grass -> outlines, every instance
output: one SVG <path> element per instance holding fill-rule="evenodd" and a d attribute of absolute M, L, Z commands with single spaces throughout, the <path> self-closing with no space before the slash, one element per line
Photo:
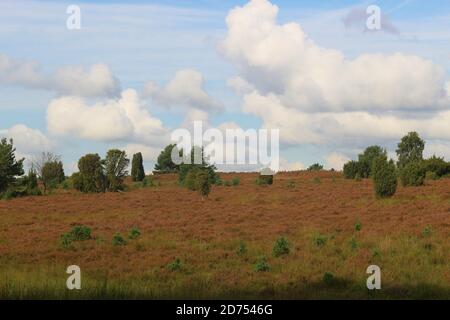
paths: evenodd
<path fill-rule="evenodd" d="M 267 188 L 254 185 L 255 176 L 240 175 L 241 183 L 238 188 L 217 188 L 211 193 L 222 201 L 201 201 L 184 189 L 180 189 L 165 176 L 158 176 L 162 183 L 162 188 L 139 188 L 123 194 L 84 195 L 67 193 L 37 198 L 30 202 L 20 198 L 0 203 L 0 299 L 292 299 L 450 299 L 450 268 L 447 220 L 448 199 L 444 196 L 436 197 L 440 207 L 424 212 L 431 198 L 425 194 L 436 189 L 420 188 L 426 196 L 416 197 L 417 188 L 401 189 L 393 199 L 402 199 L 385 205 L 374 199 L 369 181 L 357 182 L 323 177 L 319 185 L 312 185 L 312 176 L 283 179 L 275 177 L 273 185 Z M 92 227 L 91 239 L 73 242 L 70 250 L 63 249 L 58 241 L 60 235 L 79 225 Z M 374 263 L 381 268 L 382 290 L 369 292 L 366 287 L 366 268 Z M 66 290 L 66 267 L 73 264 L 80 265 L 82 276 L 81 290 Z M 289 240 L 289 254 L 273 256 L 274 242 L 282 235 Z M 129 242 L 124 246 L 114 246 L 112 240 L 117 231 Z M 128 240 L 134 226 L 139 226 L 139 235 L 132 240 Z M 295 180 L 296 189 L 286 190 L 288 180 Z M 361 198 L 366 205 L 361 209 Z M 439 190 L 449 190 L 439 185 Z M 61 199 L 61 204 L 51 199 Z M 447 183 L 441 179 L 435 183 Z"/>

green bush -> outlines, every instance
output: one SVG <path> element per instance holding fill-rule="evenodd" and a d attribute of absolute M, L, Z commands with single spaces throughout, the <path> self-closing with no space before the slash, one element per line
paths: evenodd
<path fill-rule="evenodd" d="M 411 161 L 406 164 L 400 169 L 400 179 L 403 186 L 420 186 L 424 184 L 425 176 L 426 178 L 426 173 L 420 161 Z"/>
<path fill-rule="evenodd" d="M 325 235 L 317 234 L 313 236 L 313 241 L 315 245 L 320 247 L 325 245 L 327 241 L 327 237 Z"/>
<path fill-rule="evenodd" d="M 57 185 L 63 182 L 65 178 L 65 176 L 63 167 L 63 163 L 60 161 L 54 160 L 56 161 L 49 161 L 44 163 L 41 169 L 41 179 L 44 186 L 44 191 L 55 189 Z"/>
<path fill-rule="evenodd" d="M 380 198 L 384 198 L 393 196 L 396 191 L 398 182 L 397 177 L 395 165 L 393 161 L 387 161 L 387 157 L 381 156 L 374 160 L 373 169 L 373 179 L 375 191 L 376 196 Z"/>
<path fill-rule="evenodd" d="M 262 256 L 257 261 L 255 265 L 255 271 L 260 272 L 266 272 L 270 270 L 270 268 L 267 262 L 266 257 Z"/>
<path fill-rule="evenodd" d="M 355 178 L 358 173 L 359 169 L 359 165 L 357 161 L 352 160 L 344 164 L 343 169 L 343 173 L 345 178 L 350 179 L 355 179 Z"/>
<path fill-rule="evenodd" d="M 242 241 L 241 241 L 237 250 L 237 254 L 241 256 L 247 253 L 247 248 L 246 244 Z"/>
<path fill-rule="evenodd" d="M 322 278 L 323 283 L 328 286 L 334 285 L 336 282 L 335 276 L 330 272 L 325 272 Z"/>
<path fill-rule="evenodd" d="M 358 220 L 358 222 L 356 222 L 354 227 L 355 229 L 355 231 L 360 231 L 361 229 L 361 224 Z"/>
<path fill-rule="evenodd" d="M 135 227 L 136 228 L 132 228 L 129 235 L 129 239 L 134 239 L 138 238 L 141 234 L 140 230 L 139 229 Z"/>
<path fill-rule="evenodd" d="M 139 181 L 143 181 L 145 177 L 145 174 L 143 164 L 143 159 L 142 154 L 143 153 L 139 152 L 135 154 L 134 153 L 132 160 L 132 164 L 131 175 L 132 181 L 136 182 Z"/>
<path fill-rule="evenodd" d="M 70 232 L 71 233 L 69 233 L 73 241 L 82 241 L 91 239 L 91 229 L 88 227 L 81 225 L 76 225 L 78 226 L 74 226 Z"/>
<path fill-rule="evenodd" d="M 272 252 L 274 257 L 278 257 L 282 255 L 286 255 L 289 254 L 290 250 L 290 245 L 286 238 L 280 237 L 282 238 L 277 239 L 274 245 Z"/>
<path fill-rule="evenodd" d="M 372 176 L 373 170 L 373 166 L 374 160 L 381 156 L 387 158 L 387 151 L 381 147 L 376 145 L 374 145 L 366 148 L 363 153 L 358 155 L 358 171 L 360 178 L 367 178 Z"/>
<path fill-rule="evenodd" d="M 450 173 L 450 163 L 447 163 L 443 158 L 439 158 L 439 157 L 434 156 L 430 158 L 422 161 L 422 166 L 424 171 L 427 172 L 434 173 L 434 175 L 429 175 L 433 179 L 437 179 L 446 175 Z"/>
<path fill-rule="evenodd" d="M 273 183 L 273 175 L 264 175 L 260 174 L 256 182 L 259 185 L 272 185 Z"/>
<path fill-rule="evenodd" d="M 232 182 L 228 180 L 225 181 L 225 186 L 229 187 L 232 186 Z"/>
<path fill-rule="evenodd" d="M 175 259 L 175 260 L 167 265 L 167 268 L 171 271 L 177 271 L 181 270 L 182 266 L 181 260 L 178 258 Z"/>
<path fill-rule="evenodd" d="M 121 233 L 116 233 L 113 238 L 112 243 L 115 246 L 123 246 L 127 244 L 126 240 L 119 234 Z"/>
<path fill-rule="evenodd" d="M 310 171 L 318 171 L 323 170 L 323 165 L 322 165 L 318 163 L 313 163 L 315 164 L 310 165 L 307 170 Z"/>
<path fill-rule="evenodd" d="M 72 176 L 73 184 L 74 188 L 78 190 L 86 193 L 93 192 L 103 192 L 106 190 L 107 184 L 106 178 L 104 172 L 104 163 L 98 154 L 87 154 L 79 159 L 78 163 L 79 173 L 74 173 Z"/>
<path fill-rule="evenodd" d="M 233 177 L 231 181 L 233 186 L 236 186 L 240 184 L 240 179 L 237 177 Z"/>
<path fill-rule="evenodd" d="M 431 171 L 427 171 L 425 176 L 425 180 L 438 180 L 440 178 L 436 173 Z"/>

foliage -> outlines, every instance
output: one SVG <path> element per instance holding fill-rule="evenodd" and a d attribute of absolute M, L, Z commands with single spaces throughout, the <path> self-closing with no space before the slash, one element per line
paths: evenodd
<path fill-rule="evenodd" d="M 343 173 L 345 177 L 345 178 L 350 179 L 355 179 L 355 178 L 359 171 L 359 163 L 356 161 L 352 160 L 344 164 L 343 169 Z"/>
<path fill-rule="evenodd" d="M 236 177 L 233 177 L 231 181 L 233 186 L 238 186 L 240 184 L 240 180 L 239 178 L 235 176 Z"/>
<path fill-rule="evenodd" d="M 72 177 L 74 188 L 78 190 L 86 193 L 91 192 L 104 192 L 106 189 L 106 178 L 104 174 L 104 163 L 98 154 L 87 154 L 79 159 L 78 163 L 79 173 L 77 174 L 73 174 Z"/>
<path fill-rule="evenodd" d="M 132 181 L 143 181 L 145 177 L 145 173 L 143 163 L 143 159 L 142 154 L 143 153 L 139 152 L 135 154 L 134 154 L 132 159 L 132 163 L 131 174 Z"/>
<path fill-rule="evenodd" d="M 435 177 L 439 178 L 444 176 L 450 173 L 450 163 L 448 163 L 443 159 L 445 158 L 439 158 L 434 155 L 430 158 L 422 161 L 423 170 L 428 173 L 429 172 L 434 173 Z"/>
<path fill-rule="evenodd" d="M 396 191 L 398 182 L 397 181 L 397 176 L 395 164 L 391 159 L 389 162 L 385 156 L 380 156 L 374 160 L 373 169 L 373 179 L 376 197 L 383 198 L 390 197 L 394 195 Z"/>
<path fill-rule="evenodd" d="M 138 238 L 141 234 L 140 230 L 138 228 L 134 227 L 135 228 L 132 228 L 129 235 L 129 239 L 134 239 Z"/>
<path fill-rule="evenodd" d="M 272 185 L 273 183 L 273 175 L 260 174 L 257 179 L 256 183 L 259 185 Z"/>
<path fill-rule="evenodd" d="M 16 180 L 16 176 L 20 176 L 24 174 L 23 163 L 24 159 L 16 160 L 15 155 L 16 150 L 13 146 L 13 142 L 12 138 L 9 142 L 5 139 L 2 139 L 0 143 L 0 194 L 7 190 Z"/>
<path fill-rule="evenodd" d="M 371 146 L 367 147 L 363 153 L 358 155 L 358 172 L 360 176 L 360 178 L 367 178 L 371 176 L 372 172 L 373 160 L 381 156 L 387 157 L 387 153 L 385 149 L 384 149 L 379 146 L 373 145 L 375 146 Z"/>
<path fill-rule="evenodd" d="M 65 178 L 64 170 L 63 167 L 63 163 L 60 161 L 51 161 L 43 164 L 41 171 L 41 179 L 44 186 L 44 191 L 54 188 L 59 184 L 63 182 Z"/>
<path fill-rule="evenodd" d="M 255 265 L 255 271 L 260 272 L 266 272 L 270 270 L 270 267 L 267 262 L 266 257 L 262 256 L 257 261 Z"/>
<path fill-rule="evenodd" d="M 315 164 L 310 165 L 307 170 L 310 171 L 318 171 L 323 170 L 323 165 L 322 165 L 318 163 L 313 163 Z"/>
<path fill-rule="evenodd" d="M 241 241 L 237 250 L 237 254 L 240 256 L 241 256 L 247 253 L 247 247 L 245 243 L 246 242 Z"/>
<path fill-rule="evenodd" d="M 284 255 L 289 254 L 290 250 L 290 245 L 288 241 L 283 237 L 277 239 L 272 250 L 273 256 L 278 257 L 282 255 Z"/>
<path fill-rule="evenodd" d="M 313 242 L 315 245 L 320 247 L 325 245 L 328 239 L 327 238 L 325 235 L 317 234 L 316 233 L 313 237 Z"/>
<path fill-rule="evenodd" d="M 400 179 L 403 186 L 420 186 L 424 184 L 424 181 L 426 176 L 426 172 L 421 162 L 417 161 L 410 161 L 400 169 Z"/>
<path fill-rule="evenodd" d="M 116 191 L 123 190 L 123 181 L 125 177 L 128 173 L 127 168 L 129 164 L 129 160 L 125 152 L 117 149 L 112 149 L 107 152 L 105 162 L 105 170 L 107 181 L 107 189 L 114 192 Z"/>
<path fill-rule="evenodd" d="M 424 140 L 420 138 L 417 132 L 410 132 L 405 136 L 404 136 L 398 144 L 398 148 L 397 148 L 396 152 L 398 156 L 398 163 L 397 163 L 399 170 L 405 166 L 410 162 L 421 161 L 423 158 L 423 152 L 425 144 Z"/>
<path fill-rule="evenodd" d="M 127 244 L 126 240 L 119 234 L 121 233 L 116 233 L 113 238 L 112 240 L 112 244 L 115 246 L 123 246 Z"/>
<path fill-rule="evenodd" d="M 157 163 L 155 165 L 155 171 L 157 171 L 160 173 L 167 173 L 174 172 L 178 171 L 179 167 L 179 165 L 174 163 L 172 159 L 172 151 L 175 155 L 178 151 L 178 156 L 183 157 L 183 153 L 181 149 L 180 152 L 175 144 L 171 144 L 167 146 L 161 152 L 157 159 Z"/>
<path fill-rule="evenodd" d="M 181 260 L 178 258 L 175 259 L 175 260 L 167 265 L 167 268 L 171 271 L 177 271 L 181 270 L 182 266 Z"/>
<path fill-rule="evenodd" d="M 78 226 L 74 226 L 70 232 L 70 235 L 74 241 L 82 241 L 91 239 L 91 230 L 89 227 L 81 225 L 76 225 Z"/>

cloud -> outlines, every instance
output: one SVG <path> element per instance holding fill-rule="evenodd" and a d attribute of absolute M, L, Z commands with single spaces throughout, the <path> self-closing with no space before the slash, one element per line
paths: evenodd
<path fill-rule="evenodd" d="M 246 94 L 251 92 L 255 90 L 254 86 L 253 85 L 249 83 L 241 77 L 237 76 L 236 76 L 227 80 L 227 85 L 233 89 L 234 89 L 234 91 L 240 95 Z"/>
<path fill-rule="evenodd" d="M 190 69 L 186 69 L 177 71 L 173 79 L 168 82 L 163 88 L 152 82 L 145 83 L 144 91 L 144 95 L 152 98 L 159 105 L 173 108 L 192 109 L 198 109 L 206 111 L 218 111 L 223 109 L 222 104 L 213 99 L 203 88 L 203 84 L 204 80 L 202 75 L 198 71 Z"/>
<path fill-rule="evenodd" d="M 18 86 L 30 89 L 36 89 L 54 91 L 61 95 L 75 95 L 88 97 L 107 96 L 116 96 L 120 91 L 120 86 L 118 81 L 114 76 L 106 64 L 95 64 L 87 68 L 82 66 L 66 66 L 58 68 L 53 74 L 48 75 L 41 72 L 39 63 L 35 61 L 25 61 L 13 59 L 4 54 L 0 54 L 0 84 Z"/>
<path fill-rule="evenodd" d="M 280 158 L 279 169 L 279 171 L 296 171 L 305 170 L 306 168 L 304 164 L 300 162 L 290 162 L 287 160 L 283 158 Z"/>
<path fill-rule="evenodd" d="M 83 98 L 72 96 L 58 98 L 51 101 L 47 110 L 47 122 L 48 130 L 51 134 L 60 136 L 67 135 L 79 138 L 105 142 L 122 141 L 155 145 L 162 145 L 168 138 L 168 130 L 165 128 L 160 120 L 151 116 L 135 90 L 129 89 L 122 92 L 120 98 L 107 100 L 98 102 L 92 105 L 87 105 Z"/>
<path fill-rule="evenodd" d="M 308 37 L 298 23 L 289 23 L 281 25 L 277 23 L 278 7 L 265 0 L 253 0 L 243 7 L 237 7 L 230 11 L 226 19 L 228 30 L 227 35 L 221 46 L 223 52 L 237 67 L 242 78 L 255 87 L 257 91 L 264 95 L 274 94 L 286 107 L 307 112 L 376 110 L 380 111 L 397 110 L 417 110 L 445 108 L 450 105 L 447 96 L 443 93 L 444 79 L 444 69 L 429 61 L 416 56 L 397 53 L 391 55 L 377 54 L 363 54 L 351 60 L 345 58 L 341 51 L 321 47 Z"/>
<path fill-rule="evenodd" d="M 344 164 L 350 160 L 349 158 L 341 154 L 336 153 L 332 153 L 328 155 L 327 155 L 325 159 L 326 161 L 326 167 L 329 169 L 333 168 L 334 169 L 339 171 L 343 169 Z"/>
<path fill-rule="evenodd" d="M 238 68 L 239 74 L 230 84 L 239 90 L 242 86 L 247 89 L 242 98 L 242 111 L 262 118 L 264 128 L 280 128 L 280 141 L 285 144 L 328 144 L 338 148 L 397 140 L 409 131 L 417 131 L 426 138 L 450 140 L 450 84 L 446 82 L 444 69 L 430 61 L 417 56 L 398 53 L 389 55 L 381 54 L 363 54 L 352 59 L 346 59 L 341 51 L 321 47 L 308 37 L 298 23 L 277 24 L 278 7 L 265 0 L 254 0 L 242 7 L 237 7 L 230 11 L 226 19 L 228 31 L 221 45 L 222 53 Z"/>
<path fill-rule="evenodd" d="M 366 24 L 367 20 L 373 13 L 367 14 L 367 8 L 360 7 L 352 9 L 347 13 L 343 19 L 344 26 L 347 28 L 356 28 L 362 31 L 367 32 L 372 31 L 367 28 Z M 397 27 L 391 22 L 389 16 L 385 14 L 381 10 L 380 14 L 381 28 L 380 30 L 391 34 L 398 35 L 399 31 Z"/>
<path fill-rule="evenodd" d="M 30 128 L 25 125 L 21 124 L 17 124 L 10 128 L 6 129 L 0 130 L 0 137 L 2 138 L 13 139 L 14 146 L 17 151 L 17 158 L 26 157 L 24 158 L 28 159 L 44 151 L 52 150 L 52 144 L 45 134 L 39 130 Z"/>

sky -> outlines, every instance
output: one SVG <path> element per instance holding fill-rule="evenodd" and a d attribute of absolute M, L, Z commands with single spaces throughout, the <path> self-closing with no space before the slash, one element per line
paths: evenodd
<path fill-rule="evenodd" d="M 385 147 L 394 159 L 396 143 L 409 131 L 417 131 L 427 141 L 425 155 L 450 156 L 450 0 L 349 1 L 271 1 L 263 0 L 241 1 L 6 1 L 0 0 L 0 137 L 13 138 L 18 155 L 30 159 L 43 151 L 51 151 L 62 156 L 67 174 L 76 171 L 77 160 L 86 153 L 98 153 L 103 156 L 109 148 L 124 149 L 130 155 L 138 151 L 143 152 L 146 170 L 150 171 L 161 149 L 170 142 L 170 133 L 177 128 L 190 127 L 192 120 L 203 120 L 208 127 L 227 128 L 276 128 L 280 130 L 280 152 L 282 169 L 302 169 L 317 161 L 329 168 L 341 169 L 344 162 L 355 158 L 367 145 L 376 144 Z M 81 11 L 81 29 L 69 30 L 66 25 L 68 5 L 77 5 Z M 369 30 L 365 24 L 369 16 L 365 10 L 372 4 L 381 9 L 381 29 Z"/>

